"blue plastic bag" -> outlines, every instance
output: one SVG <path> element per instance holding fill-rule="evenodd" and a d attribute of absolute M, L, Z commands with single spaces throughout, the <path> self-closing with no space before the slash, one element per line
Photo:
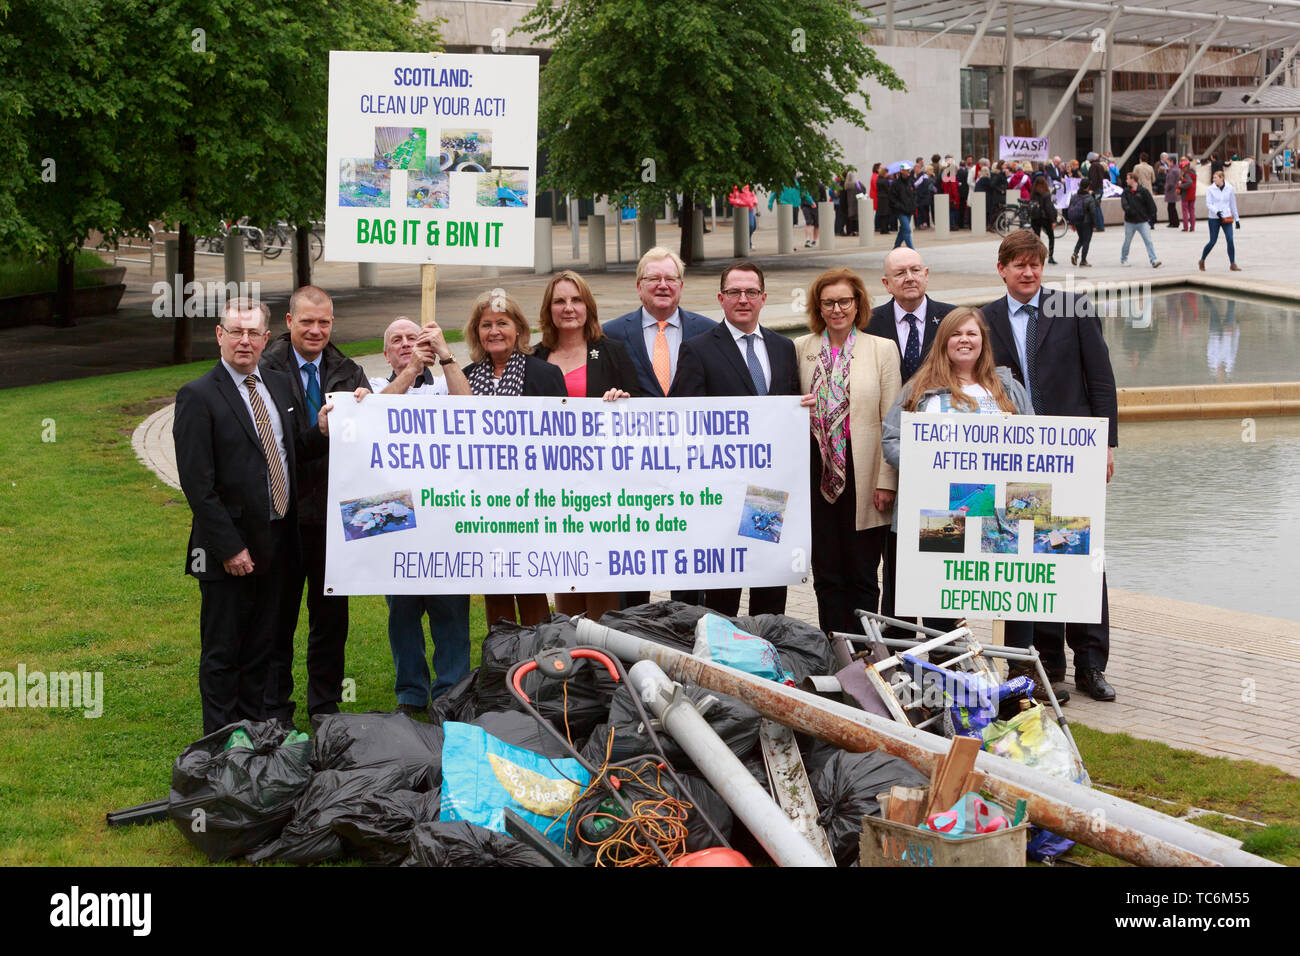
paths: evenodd
<path fill-rule="evenodd" d="M 738 629 L 729 620 L 713 614 L 705 614 L 696 624 L 696 640 L 693 651 L 696 656 L 735 668 L 749 674 L 795 687 L 793 675 L 784 669 L 776 648 L 765 639 Z"/>
<path fill-rule="evenodd" d="M 569 811 L 591 779 L 578 760 L 570 758 L 550 758 L 507 744 L 475 725 L 448 721 L 443 726 L 441 821 L 464 821 L 505 833 L 504 809 L 508 807 L 559 845 L 563 847 Z"/>

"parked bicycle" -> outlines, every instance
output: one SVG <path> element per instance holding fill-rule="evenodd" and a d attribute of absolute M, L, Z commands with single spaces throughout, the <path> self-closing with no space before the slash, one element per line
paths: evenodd
<path fill-rule="evenodd" d="M 283 250 L 290 247 L 293 233 L 293 229 L 286 221 L 277 221 L 274 225 L 265 231 L 265 239 L 266 243 L 264 253 L 267 258 L 277 258 Z M 323 243 L 320 236 L 312 230 L 309 234 L 309 247 L 313 261 L 319 260 L 323 254 Z"/>
<path fill-rule="evenodd" d="M 1020 199 L 1015 205 L 1003 205 L 998 207 L 995 213 L 994 228 L 1000 236 L 1005 237 L 1015 229 L 1031 229 L 1031 219 L 1032 203 Z M 1052 232 L 1057 239 L 1065 237 L 1068 232 L 1069 224 L 1064 215 L 1063 210 L 1057 209 Z"/>

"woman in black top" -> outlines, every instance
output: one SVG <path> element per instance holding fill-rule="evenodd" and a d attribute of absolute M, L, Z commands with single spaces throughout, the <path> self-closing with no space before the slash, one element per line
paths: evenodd
<path fill-rule="evenodd" d="M 464 370 L 473 395 L 566 397 L 564 376 L 557 367 L 532 355 L 529 343 L 530 329 L 517 302 L 500 288 L 482 294 L 475 300 L 465 334 L 474 363 Z M 498 594 L 485 596 L 486 619 L 489 627 L 500 618 L 526 625 L 534 625 L 547 620 L 550 608 L 545 594 Z"/>

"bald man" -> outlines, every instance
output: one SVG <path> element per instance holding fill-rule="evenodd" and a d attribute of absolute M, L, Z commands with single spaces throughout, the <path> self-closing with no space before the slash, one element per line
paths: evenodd
<path fill-rule="evenodd" d="M 870 334 L 892 340 L 899 348 L 901 377 L 904 384 L 915 374 L 931 347 L 938 324 L 955 306 L 933 300 L 927 294 L 929 271 L 920 254 L 912 249 L 900 247 L 891 251 L 885 258 L 882 283 L 891 296 L 889 300 L 873 309 L 866 331 Z M 895 617 L 895 596 L 897 533 L 890 530 L 884 551 L 880 613 Z M 948 621 L 931 619 L 925 623 L 942 628 Z M 908 632 L 888 636 L 911 637 Z"/>
<path fill-rule="evenodd" d="M 394 664 L 397 711 L 412 716 L 427 714 L 432 702 L 455 685 L 470 672 L 469 595 L 438 594 L 418 595 L 386 595 L 388 609 L 388 633 Z M 384 355 L 393 371 L 389 378 L 371 378 L 370 391 L 387 394 L 440 395 L 471 395 L 471 389 L 440 328 L 434 322 L 422 328 L 403 315 L 390 324 L 384 333 Z M 429 619 L 429 636 L 433 644 L 432 659 L 433 683 L 425 654 L 424 616 Z M 435 378 L 429 369 L 437 362 L 444 375 Z"/>

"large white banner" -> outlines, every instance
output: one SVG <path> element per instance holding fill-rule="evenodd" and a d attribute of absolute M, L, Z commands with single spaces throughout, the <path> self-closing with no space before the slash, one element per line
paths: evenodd
<path fill-rule="evenodd" d="M 538 88 L 538 60 L 535 56 L 395 53 L 331 51 L 326 182 L 326 259 L 338 261 L 467 264 L 533 266 Z"/>
<path fill-rule="evenodd" d="M 1022 137 L 1015 137 L 999 136 L 999 160 L 1048 162 L 1049 158 L 1050 138 Z"/>
<path fill-rule="evenodd" d="M 810 540 L 808 412 L 796 397 L 622 400 L 371 395 L 358 404 L 350 395 L 335 395 L 331 423 L 326 588 L 332 594 L 518 593 L 790 585 L 807 579 Z"/>
<path fill-rule="evenodd" d="M 1105 502 L 1108 425 L 1106 419 L 986 414 L 903 414 L 900 449 L 896 610 L 902 615 L 956 618 L 1095 622 L 1100 621 L 1105 522 Z"/>

